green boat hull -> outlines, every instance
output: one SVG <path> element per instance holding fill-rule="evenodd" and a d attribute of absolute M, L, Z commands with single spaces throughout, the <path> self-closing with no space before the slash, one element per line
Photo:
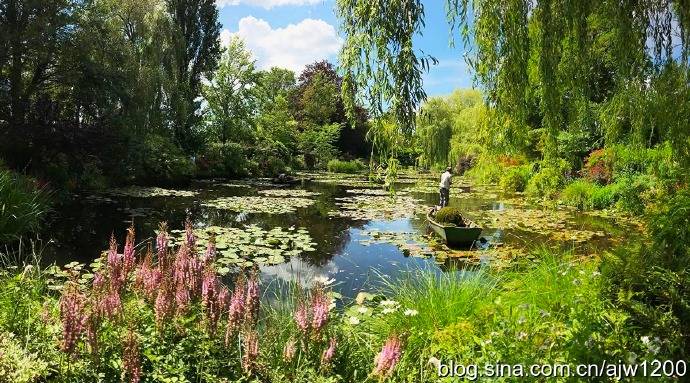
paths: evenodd
<path fill-rule="evenodd" d="M 429 225 L 438 236 L 444 239 L 449 246 L 470 246 L 478 239 L 482 232 L 482 228 L 478 227 L 472 222 L 466 227 L 449 226 L 440 224 L 434 220 L 430 213 L 427 218 Z"/>

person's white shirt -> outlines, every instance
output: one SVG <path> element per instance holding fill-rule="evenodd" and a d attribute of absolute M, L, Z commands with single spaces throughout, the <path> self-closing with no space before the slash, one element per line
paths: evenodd
<path fill-rule="evenodd" d="M 452 174 L 449 172 L 447 171 L 443 173 L 441 177 L 440 186 L 441 188 L 445 188 L 449 190 L 451 185 L 451 180 Z"/>

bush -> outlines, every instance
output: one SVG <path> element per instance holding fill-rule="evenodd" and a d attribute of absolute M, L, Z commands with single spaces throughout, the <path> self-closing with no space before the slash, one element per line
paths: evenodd
<path fill-rule="evenodd" d="M 690 332 L 690 303 L 687 299 L 690 293 L 690 190 L 684 189 L 671 198 L 655 205 L 647 219 L 651 235 L 639 244 L 623 247 L 604 257 L 601 268 L 606 282 L 605 291 L 613 302 L 630 316 L 630 323 L 637 329 L 638 335 L 653 339 L 660 339 L 661 355 L 666 355 L 670 359 L 686 359 L 690 354 L 690 342 L 687 336 Z"/>
<path fill-rule="evenodd" d="M 0 170 L 0 242 L 16 239 L 23 234 L 37 230 L 42 219 L 46 214 L 49 208 L 49 199 L 48 192 L 43 188 L 38 186 L 34 180 L 7 170 Z"/>
<path fill-rule="evenodd" d="M 567 164 L 563 161 L 559 161 L 558 163 L 545 165 L 534 175 L 530 178 L 525 192 L 532 197 L 539 197 L 550 198 L 554 196 L 565 182 L 565 172 L 567 169 Z"/>
<path fill-rule="evenodd" d="M 602 184 L 606 184 L 610 183 L 613 177 L 613 158 L 612 151 L 607 149 L 599 149 L 590 153 L 586 159 L 583 170 L 584 176 L 590 181 Z"/>
<path fill-rule="evenodd" d="M 592 197 L 595 191 L 599 188 L 598 185 L 586 180 L 576 180 L 565 187 L 561 194 L 561 201 L 567 205 L 575 207 L 582 210 L 592 208 Z"/>
<path fill-rule="evenodd" d="M 360 172 L 368 167 L 359 159 L 349 161 L 345 161 L 336 159 L 333 159 L 328 162 L 327 166 L 328 172 L 339 173 L 345 173 L 352 174 Z"/>
<path fill-rule="evenodd" d="M 463 219 L 461 209 L 454 207 L 444 207 L 435 214 L 435 218 L 438 222 L 447 224 L 451 224 L 457 226 L 462 227 L 466 226 Z"/>
<path fill-rule="evenodd" d="M 643 214 L 646 203 L 654 202 L 653 194 L 659 190 L 655 190 L 658 186 L 655 177 L 648 175 L 639 175 L 635 176 L 628 176 L 620 179 L 616 182 L 617 186 L 617 192 L 618 198 L 616 203 L 616 207 L 628 212 L 636 214 Z"/>
<path fill-rule="evenodd" d="M 479 157 L 475 164 L 465 173 L 468 177 L 479 183 L 494 183 L 499 182 L 504 169 L 499 163 L 497 159 L 486 155 L 484 155 Z"/>
<path fill-rule="evenodd" d="M 213 143 L 208 145 L 203 155 L 197 159 L 197 166 L 199 171 L 199 175 L 203 177 L 243 177 L 249 175 L 249 164 L 246 158 L 242 145 L 235 143 Z"/>
<path fill-rule="evenodd" d="M 532 173 L 531 165 L 522 165 L 524 166 L 509 167 L 500 178 L 499 185 L 504 191 L 515 192 L 520 192 L 524 191 L 531 177 Z"/>
<path fill-rule="evenodd" d="M 194 174 L 195 167 L 193 161 L 184 154 L 182 150 L 175 145 L 169 138 L 158 135 L 150 135 L 145 138 L 143 153 L 143 162 L 142 167 L 144 172 L 143 177 L 139 180 L 146 183 L 163 184 L 177 184 L 189 181 Z"/>

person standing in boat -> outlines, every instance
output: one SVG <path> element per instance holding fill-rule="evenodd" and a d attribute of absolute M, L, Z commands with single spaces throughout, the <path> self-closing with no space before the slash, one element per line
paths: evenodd
<path fill-rule="evenodd" d="M 449 198 L 451 182 L 452 175 L 451 172 L 451 167 L 447 167 L 445 172 L 441 176 L 439 193 L 440 195 L 440 204 L 441 208 L 446 207 L 449 202 Z"/>

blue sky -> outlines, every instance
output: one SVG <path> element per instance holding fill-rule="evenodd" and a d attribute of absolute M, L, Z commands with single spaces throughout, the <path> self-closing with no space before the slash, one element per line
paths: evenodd
<path fill-rule="evenodd" d="M 259 68 L 265 69 L 271 66 L 287 67 L 298 72 L 307 64 L 324 58 L 336 63 L 338 50 L 343 38 L 339 28 L 339 22 L 334 13 L 335 0 L 216 0 L 220 13 L 220 21 L 223 26 L 222 40 L 226 41 L 233 35 L 240 36 L 254 54 Z M 430 96 L 449 94 L 453 89 L 472 86 L 472 76 L 462 58 L 463 50 L 462 44 L 458 42 L 453 49 L 449 44 L 449 27 L 445 17 L 444 0 L 425 0 L 426 26 L 422 36 L 416 38 L 416 48 L 437 58 L 440 62 L 424 76 L 424 88 Z"/>

